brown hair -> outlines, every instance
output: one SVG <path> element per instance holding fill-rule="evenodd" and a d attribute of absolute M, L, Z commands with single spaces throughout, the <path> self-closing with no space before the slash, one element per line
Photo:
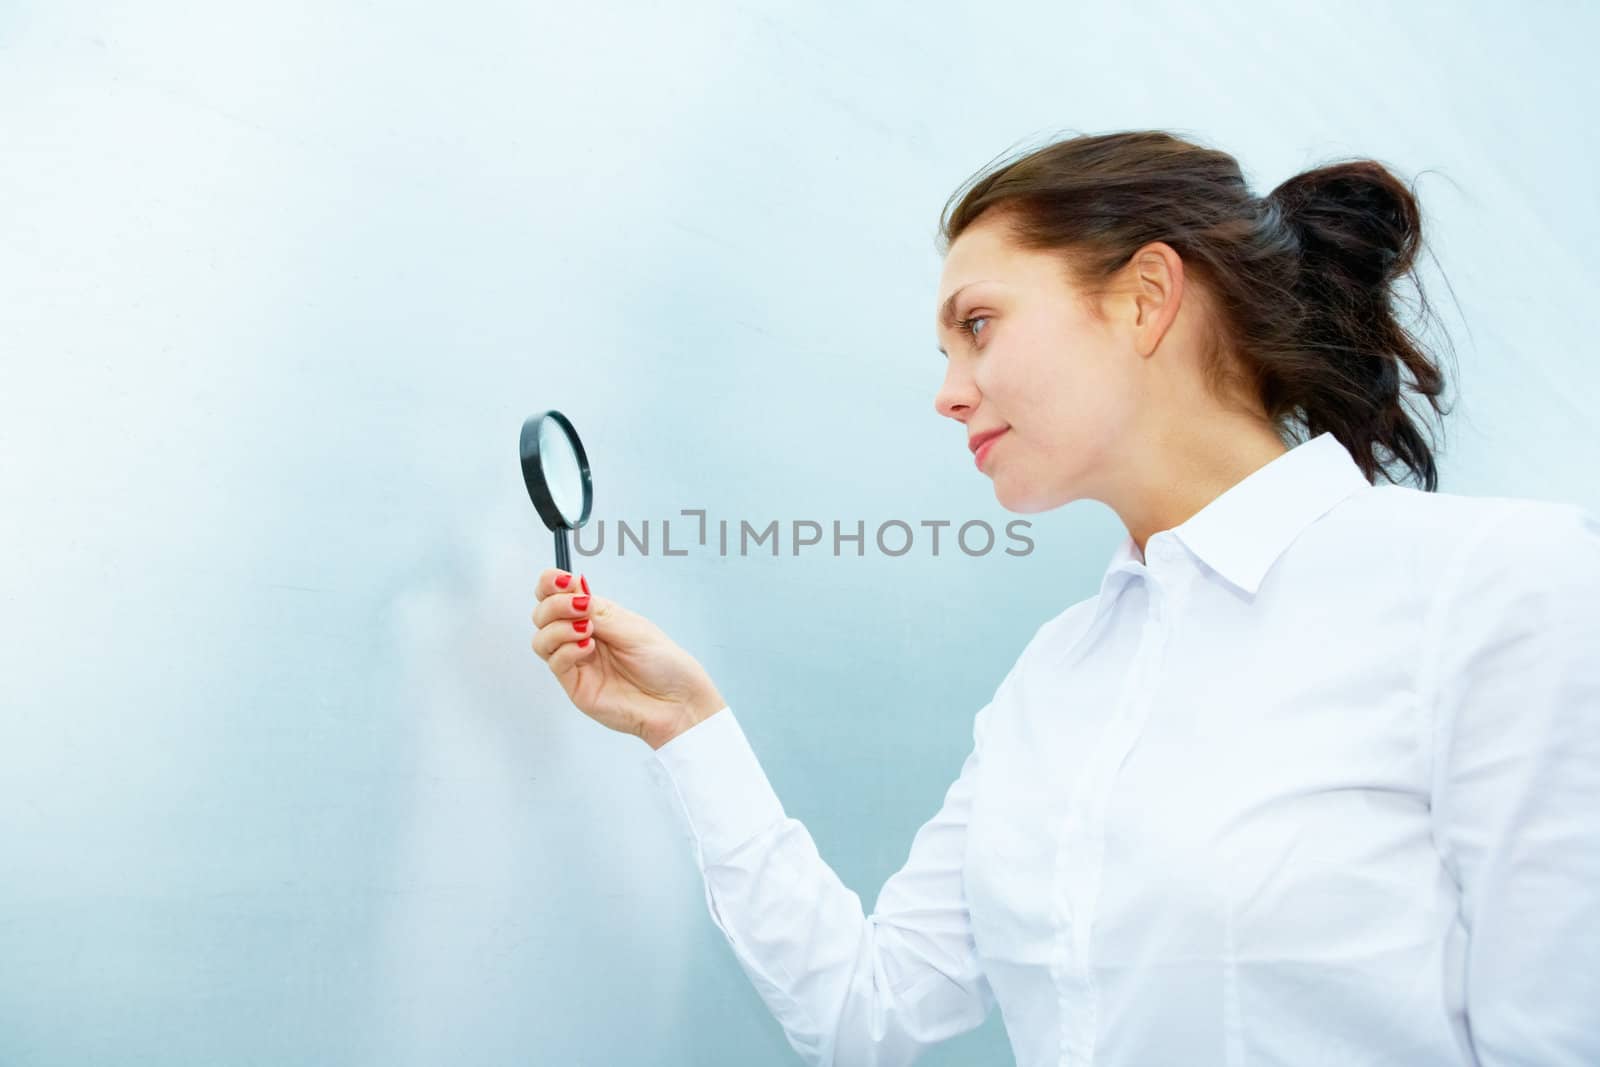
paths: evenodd
<path fill-rule="evenodd" d="M 1308 438 L 1328 430 L 1342 442 L 1370 482 L 1392 462 L 1403 463 L 1429 492 L 1438 489 L 1433 452 L 1401 395 L 1403 369 L 1411 374 L 1410 388 L 1440 413 L 1445 376 L 1418 340 L 1396 319 L 1394 285 L 1409 276 L 1417 291 L 1424 318 L 1430 309 L 1413 266 L 1422 244 L 1418 199 L 1386 167 L 1368 158 L 1330 163 L 1288 178 L 1264 198 L 1252 194 L 1233 156 L 1159 130 L 1076 136 L 1041 147 L 975 178 L 947 202 L 937 238 L 940 254 L 984 212 L 996 207 L 1021 247 L 1059 252 L 1070 284 L 1097 300 L 1107 279 L 1148 242 L 1164 241 L 1178 253 L 1213 313 L 1204 366 L 1207 385 L 1222 399 L 1232 383 L 1256 397 L 1281 436 L 1298 424 Z"/>

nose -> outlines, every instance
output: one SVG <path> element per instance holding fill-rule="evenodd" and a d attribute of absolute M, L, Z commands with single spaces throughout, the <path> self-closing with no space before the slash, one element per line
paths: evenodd
<path fill-rule="evenodd" d="M 965 422 L 978 400 L 977 390 L 970 376 L 958 369 L 956 361 L 950 360 L 944 380 L 934 400 L 935 409 L 940 415 Z"/>

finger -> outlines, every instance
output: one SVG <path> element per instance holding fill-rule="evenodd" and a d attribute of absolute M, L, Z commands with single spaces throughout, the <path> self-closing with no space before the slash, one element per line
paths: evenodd
<path fill-rule="evenodd" d="M 592 639 L 585 637 L 579 640 L 565 642 L 546 660 L 551 670 L 559 679 L 582 663 L 593 657 L 599 644 Z"/>
<path fill-rule="evenodd" d="M 543 659 L 549 660 L 564 644 L 575 643 L 592 637 L 592 621 L 587 619 L 559 619 L 540 627 L 533 638 L 532 644 L 533 650 Z"/>
<path fill-rule="evenodd" d="M 578 592 L 553 592 L 540 600 L 532 614 L 532 619 L 536 625 L 542 627 L 554 621 L 588 616 L 593 610 L 593 599 L 590 595 Z M 569 583 L 569 589 L 577 589 L 576 583 Z"/>
<path fill-rule="evenodd" d="M 536 584 L 535 599 L 542 600 L 549 595 L 579 591 L 578 577 L 570 572 L 556 568 L 546 568 L 541 574 Z M 564 580 L 566 584 L 563 586 L 558 583 Z"/>

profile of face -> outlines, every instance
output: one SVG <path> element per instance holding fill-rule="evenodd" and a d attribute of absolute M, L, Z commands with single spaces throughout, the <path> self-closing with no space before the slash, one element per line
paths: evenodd
<path fill-rule="evenodd" d="M 997 499 L 1006 509 L 1024 514 L 1048 510 L 1085 497 L 1105 499 L 1132 442 L 1141 440 L 1164 389 L 1148 357 L 1175 316 L 1183 266 L 1167 246 L 1149 256 L 1135 255 L 1125 298 L 1119 280 L 1100 320 L 1069 282 L 1060 256 L 1021 248 L 1010 239 L 1003 217 L 991 209 L 961 233 L 946 253 L 938 292 L 936 329 L 948 364 L 934 403 L 937 412 L 963 424 L 966 439 L 1003 430 L 979 455 L 980 469 L 993 480 Z M 1178 270 L 1176 292 L 1168 269 Z"/>

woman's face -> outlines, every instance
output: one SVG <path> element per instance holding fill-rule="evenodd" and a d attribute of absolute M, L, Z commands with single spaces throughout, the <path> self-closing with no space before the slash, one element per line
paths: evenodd
<path fill-rule="evenodd" d="M 948 359 L 944 380 L 935 400 L 936 411 L 963 424 L 963 440 L 995 430 L 1005 431 L 984 449 L 980 469 L 993 480 L 998 501 L 1010 511 L 1036 513 L 1101 493 L 1103 481 L 1118 464 L 1117 443 L 1136 440 L 1134 420 L 1147 384 L 1133 335 L 1114 316 L 1106 323 L 1095 318 L 1067 282 L 1060 257 L 1020 249 L 1007 238 L 1002 217 L 990 211 L 960 235 L 946 254 L 938 295 L 938 309 L 954 294 L 948 322 L 939 314 L 938 337 Z M 953 325 L 964 318 L 966 330 Z"/>

